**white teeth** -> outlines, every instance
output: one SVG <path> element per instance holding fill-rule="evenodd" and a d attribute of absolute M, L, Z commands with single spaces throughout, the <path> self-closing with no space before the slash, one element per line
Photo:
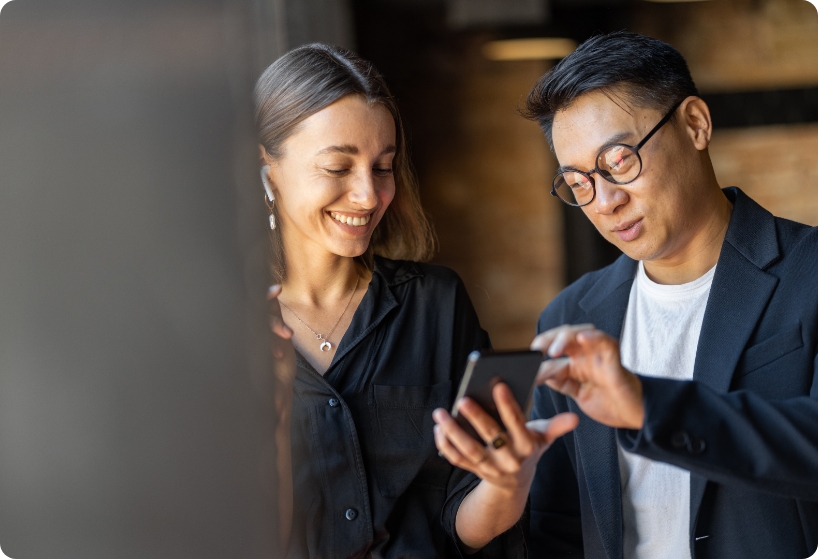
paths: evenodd
<path fill-rule="evenodd" d="M 369 223 L 371 216 L 372 215 L 368 215 L 363 217 L 355 217 L 342 215 L 334 212 L 330 212 L 331 217 L 337 221 L 348 225 L 355 226 L 363 226 Z"/>

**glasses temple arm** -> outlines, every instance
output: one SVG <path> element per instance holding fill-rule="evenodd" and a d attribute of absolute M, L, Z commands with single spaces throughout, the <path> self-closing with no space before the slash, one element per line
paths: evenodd
<path fill-rule="evenodd" d="M 666 115 L 657 124 L 653 129 L 649 131 L 647 135 L 637 144 L 633 148 L 637 151 L 642 148 L 646 142 L 665 124 L 668 122 L 675 112 L 681 104 L 682 100 L 674 105 Z"/>

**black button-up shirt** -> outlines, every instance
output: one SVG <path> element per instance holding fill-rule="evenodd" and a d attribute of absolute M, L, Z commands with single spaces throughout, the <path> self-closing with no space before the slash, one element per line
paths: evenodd
<path fill-rule="evenodd" d="M 461 500 L 480 480 L 439 457 L 433 439 L 432 410 L 438 407 L 450 409 L 470 351 L 490 347 L 463 285 L 455 273 L 441 266 L 377 259 L 371 283 L 336 351 L 335 358 L 323 377 L 300 357 L 294 390 L 292 437 L 294 492 L 294 517 L 289 557 L 334 558 L 359 557 L 388 558 L 428 558 L 461 556 L 456 544 L 454 521 Z M 483 556 L 519 557 L 525 554 L 520 530 L 517 526 L 484 548 Z"/>

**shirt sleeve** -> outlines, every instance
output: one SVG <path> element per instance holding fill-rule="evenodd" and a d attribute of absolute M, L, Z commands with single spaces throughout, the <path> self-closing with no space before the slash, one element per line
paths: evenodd
<path fill-rule="evenodd" d="M 462 282 L 458 278 L 455 296 L 455 316 L 453 337 L 454 343 L 452 376 L 455 386 L 459 384 L 465 369 L 467 357 L 470 351 L 492 349 L 489 336 L 481 326 L 471 301 Z M 441 517 L 444 528 L 449 535 L 451 546 L 450 557 L 466 558 L 460 548 L 455 525 L 457 513 L 464 498 L 480 483 L 480 479 L 473 474 L 459 468 L 454 468 L 448 483 L 447 497 Z M 523 533 L 522 525 L 519 521 L 517 524 L 496 538 L 476 554 L 467 556 L 476 559 L 525 559 L 526 549 Z"/>
<path fill-rule="evenodd" d="M 527 538 L 532 557 L 567 558 L 584 558 L 579 488 L 569 444 L 573 439 L 573 434 L 569 433 L 555 441 L 540 459 L 530 493 L 527 520 Z M 567 411 L 567 399 L 547 387 L 542 386 L 535 388 L 531 415 L 531 419 L 548 419 L 557 414 L 556 400 L 565 408 L 559 411 Z M 564 323 L 564 318 L 559 309 L 559 301 L 555 301 L 541 315 L 537 328 L 537 334 Z"/>

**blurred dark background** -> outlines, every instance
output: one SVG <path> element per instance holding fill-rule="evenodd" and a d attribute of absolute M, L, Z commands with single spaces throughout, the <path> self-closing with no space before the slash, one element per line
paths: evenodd
<path fill-rule="evenodd" d="M 816 225 L 818 217 L 818 12 L 806 0 L 710 0 L 687 2 L 632 0 L 319 0 L 278 2 L 281 7 L 301 14 L 313 7 L 312 18 L 343 23 L 333 36 L 372 61 L 384 73 L 405 114 L 425 206 L 433 218 L 441 244 L 436 261 L 453 267 L 463 276 L 483 322 L 497 347 L 527 346 L 539 312 L 569 282 L 614 260 L 619 252 L 596 233 L 579 210 L 565 207 L 547 193 L 556 163 L 538 127 L 516 113 L 532 85 L 566 51 L 564 45 L 539 44 L 508 53 L 509 60 L 492 60 L 492 41 L 531 38 L 569 39 L 576 44 L 597 33 L 626 29 L 667 41 L 684 54 L 702 94 L 711 106 L 716 131 L 710 151 L 722 186 L 738 185 L 775 214 Z M 291 35 L 287 47 L 309 40 L 332 40 L 333 34 Z M 347 16 L 336 18 L 339 5 Z"/>
<path fill-rule="evenodd" d="M 517 114 L 534 81 L 580 42 L 597 33 L 625 29 L 665 40 L 681 51 L 712 110 L 716 131 L 710 151 L 722 186 L 738 185 L 775 214 L 818 226 L 818 13 L 806 0 L 706 0 L 691 2 L 632 0 L 238 0 L 16 0 L 4 6 L 0 20 L 0 453 L 0 544 L 14 559 L 122 557 L 268 557 L 275 554 L 272 413 L 266 311 L 266 222 L 260 195 L 250 93 L 255 77 L 280 54 L 306 42 L 323 41 L 353 48 L 384 72 L 404 113 L 424 204 L 437 229 L 441 247 L 436 259 L 461 275 L 497 348 L 528 346 L 539 312 L 568 282 L 618 257 L 578 210 L 569 208 L 547 194 L 556 163 L 538 127 Z"/>

